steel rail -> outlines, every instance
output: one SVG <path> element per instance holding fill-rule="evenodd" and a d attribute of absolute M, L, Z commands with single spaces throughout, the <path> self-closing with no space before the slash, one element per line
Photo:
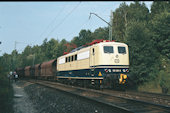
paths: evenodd
<path fill-rule="evenodd" d="M 77 87 L 72 86 L 64 85 L 57 83 L 45 81 L 39 81 L 39 80 L 36 82 L 35 83 L 49 87 L 69 93 L 83 97 L 87 99 L 90 99 L 97 102 L 102 103 L 106 105 L 111 106 L 118 109 L 123 110 L 127 112 L 134 112 L 132 113 L 141 112 L 155 112 L 168 113 L 170 111 L 170 107 L 162 105 L 149 102 L 133 99 L 131 99 L 115 95 L 111 94 L 107 94 L 104 92 L 97 90 L 83 88 Z M 63 86 L 59 88 L 56 88 L 60 86 Z"/>

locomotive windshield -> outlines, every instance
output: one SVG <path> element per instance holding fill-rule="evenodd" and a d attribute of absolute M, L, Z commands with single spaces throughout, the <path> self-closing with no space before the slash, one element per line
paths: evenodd
<path fill-rule="evenodd" d="M 120 47 L 119 45 L 118 50 L 118 52 L 121 54 L 126 54 L 126 50 L 125 47 Z"/>
<path fill-rule="evenodd" d="M 104 46 L 104 53 L 113 53 L 114 51 L 113 50 L 113 46 Z"/>

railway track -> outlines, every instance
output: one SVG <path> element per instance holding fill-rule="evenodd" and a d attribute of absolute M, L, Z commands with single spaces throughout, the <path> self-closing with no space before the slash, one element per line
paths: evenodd
<path fill-rule="evenodd" d="M 70 86 L 67 85 L 54 82 L 45 81 L 37 80 L 38 81 L 33 80 L 28 82 L 33 82 L 37 84 L 52 88 L 65 92 L 71 94 L 76 95 L 80 97 L 85 98 L 89 100 L 97 102 L 106 106 L 106 105 L 112 107 L 116 109 L 118 109 L 123 112 L 140 113 L 170 113 L 170 106 L 166 105 L 158 104 L 144 101 L 135 99 L 136 98 L 129 98 L 120 94 L 118 96 L 118 91 L 117 94 L 113 94 L 113 92 L 112 91 L 104 90 L 103 91 L 90 89 L 82 88 L 78 87 Z M 131 93 L 127 94 L 130 95 L 130 94 Z M 125 95 L 127 95 L 126 93 Z"/>
<path fill-rule="evenodd" d="M 168 107 L 169 106 L 170 108 L 170 95 L 160 94 L 154 93 L 142 92 L 126 91 L 121 92 L 123 91 L 119 91 L 109 90 L 106 89 L 103 91 L 109 94 L 113 94 L 119 96 L 128 98 L 133 99 L 142 100 L 148 102 L 154 103 L 156 104 L 160 104 Z"/>

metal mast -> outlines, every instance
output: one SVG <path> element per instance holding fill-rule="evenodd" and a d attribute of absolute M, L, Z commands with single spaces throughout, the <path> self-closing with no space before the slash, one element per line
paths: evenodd
<path fill-rule="evenodd" d="M 111 42 L 112 38 L 112 31 L 113 19 L 113 13 L 111 9 L 110 23 L 109 30 L 109 39 Z"/>
<path fill-rule="evenodd" d="M 91 16 L 91 14 L 93 14 L 102 20 L 109 25 L 109 39 L 111 42 L 112 38 L 112 16 L 113 18 L 112 14 L 113 15 L 111 10 L 111 19 L 110 23 L 106 21 L 102 18 L 101 17 L 94 13 L 90 13 L 89 20 Z"/>

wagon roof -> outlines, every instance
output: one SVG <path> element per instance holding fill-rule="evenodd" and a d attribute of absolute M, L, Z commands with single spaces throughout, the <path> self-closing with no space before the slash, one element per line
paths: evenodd
<path fill-rule="evenodd" d="M 41 67 L 43 67 L 51 65 L 53 65 L 51 64 L 57 60 L 55 59 L 48 61 L 41 64 Z"/>
<path fill-rule="evenodd" d="M 28 66 L 24 68 L 26 69 L 24 70 L 29 69 L 31 68 L 31 66 Z"/>
<path fill-rule="evenodd" d="M 41 65 L 39 64 L 37 64 L 36 63 L 35 68 L 37 68 Z"/>
<path fill-rule="evenodd" d="M 35 64 L 34 66 L 31 66 L 31 69 L 34 69 L 35 68 Z"/>
<path fill-rule="evenodd" d="M 23 70 L 25 68 L 16 68 L 16 70 Z"/>

